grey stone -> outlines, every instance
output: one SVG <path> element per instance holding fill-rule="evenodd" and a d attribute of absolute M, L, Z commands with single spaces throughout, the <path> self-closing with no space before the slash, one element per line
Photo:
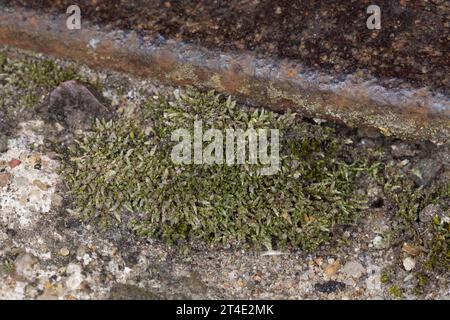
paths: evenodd
<path fill-rule="evenodd" d="M 344 266 L 342 270 L 343 273 L 350 277 L 357 278 L 361 277 L 365 272 L 365 269 L 362 264 L 357 261 L 348 261 Z"/>
<path fill-rule="evenodd" d="M 83 275 L 81 274 L 82 270 L 82 267 L 77 264 L 71 263 L 66 267 L 66 272 L 69 276 L 67 278 L 65 282 L 65 285 L 68 290 L 74 291 L 78 289 L 84 279 Z"/>
<path fill-rule="evenodd" d="M 398 142 L 400 143 L 393 144 L 391 147 L 391 152 L 393 157 L 396 158 L 412 157 L 416 155 L 417 151 L 415 150 L 409 145 L 403 142 Z"/>
<path fill-rule="evenodd" d="M 18 256 L 15 261 L 15 270 L 16 274 L 20 276 L 27 277 L 30 272 L 32 271 L 33 267 L 38 261 L 37 259 L 30 254 L 26 253 L 25 253 Z"/>
<path fill-rule="evenodd" d="M 44 116 L 48 120 L 53 123 L 56 122 L 60 123 L 63 127 L 72 131 L 81 130 L 86 130 L 90 128 L 96 118 L 104 118 L 108 119 L 112 117 L 112 110 L 100 101 L 104 99 L 98 93 L 75 80 L 70 80 L 63 83 L 51 92 L 47 101 L 39 110 Z"/>
<path fill-rule="evenodd" d="M 433 219 L 436 215 L 439 217 L 441 217 L 443 213 L 442 209 L 439 205 L 431 204 L 430 204 L 420 211 L 419 215 L 419 219 L 421 223 L 428 223 L 433 220 Z"/>
<path fill-rule="evenodd" d="M 28 186 L 29 182 L 29 181 L 26 177 L 20 176 L 16 176 L 14 179 L 14 183 L 18 188 L 22 188 Z"/>
<path fill-rule="evenodd" d="M 372 242 L 375 249 L 382 249 L 386 248 L 386 243 L 382 236 L 376 235 L 378 236 L 375 236 Z"/>
<path fill-rule="evenodd" d="M 418 162 L 416 166 L 411 170 L 411 176 L 412 178 L 418 186 L 425 186 L 429 184 L 437 175 L 443 166 L 441 162 L 437 160 L 433 159 L 423 159 Z"/>
<path fill-rule="evenodd" d="M 366 284 L 367 290 L 372 291 L 380 291 L 382 286 L 381 281 L 381 276 L 379 272 L 378 272 L 371 275 L 367 278 L 365 282 Z"/>
<path fill-rule="evenodd" d="M 53 207 L 58 208 L 62 206 L 63 204 L 63 197 L 60 195 L 56 193 L 54 193 L 53 195 L 52 193 L 51 200 L 52 206 L 55 206 Z"/>
<path fill-rule="evenodd" d="M 406 271 L 410 271 L 415 268 L 416 262 L 413 258 L 410 257 L 406 257 L 403 261 L 403 265 Z"/>

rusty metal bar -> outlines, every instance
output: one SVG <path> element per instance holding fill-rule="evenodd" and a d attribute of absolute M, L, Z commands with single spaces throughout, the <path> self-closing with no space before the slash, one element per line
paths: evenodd
<path fill-rule="evenodd" d="M 94 68 L 108 68 L 143 77 L 150 77 L 168 84 L 184 86 L 190 85 L 205 89 L 213 89 L 219 92 L 232 95 L 245 102 L 279 111 L 290 109 L 305 116 L 327 119 L 340 122 L 350 126 L 363 126 L 377 128 L 384 134 L 404 138 L 427 139 L 439 144 L 450 144 L 450 102 L 448 96 L 430 91 L 426 88 L 388 87 L 376 79 L 367 80 L 355 75 L 348 75 L 338 79 L 327 74 L 306 69 L 297 61 L 266 59 L 258 59 L 247 53 L 223 53 L 180 42 L 158 38 L 148 39 L 140 37 L 133 31 L 112 30 L 105 27 L 100 28 L 85 21 L 81 30 L 67 30 L 65 16 L 49 15 L 21 9 L 0 8 L 0 44 L 35 51 L 84 63 Z"/>

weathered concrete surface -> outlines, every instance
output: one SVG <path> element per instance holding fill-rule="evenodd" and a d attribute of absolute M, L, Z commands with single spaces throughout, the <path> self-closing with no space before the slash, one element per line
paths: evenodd
<path fill-rule="evenodd" d="M 280 111 L 290 109 L 309 117 L 323 118 L 344 123 L 350 126 L 366 126 L 376 128 L 386 135 L 393 135 L 405 138 L 428 139 L 439 144 L 450 143 L 450 101 L 446 95 L 430 92 L 427 88 L 413 89 L 396 81 L 392 83 L 383 82 L 360 75 L 348 75 L 338 79 L 325 74 L 307 70 L 299 62 L 262 59 L 257 59 L 249 54 L 225 54 L 191 45 L 161 38 L 151 39 L 139 37 L 136 33 L 97 27 L 84 21 L 81 30 L 67 30 L 65 16 L 36 14 L 31 11 L 1 8 L 0 13 L 0 44 L 26 49 L 79 61 L 96 68 L 109 68 L 146 77 L 157 79 L 163 83 L 184 86 L 191 85 L 205 89 L 214 89 L 220 92 L 233 95 L 246 102 Z"/>
<path fill-rule="evenodd" d="M 17 129 L 3 137 L 7 147 L 0 150 L 0 299 L 255 299 L 395 299 L 400 297 L 391 293 L 393 287 L 405 299 L 450 299 L 449 278 L 446 273 L 427 271 L 428 282 L 419 295 L 416 290 L 421 268 L 428 256 L 425 251 L 417 251 L 416 243 L 402 237 L 391 244 L 393 231 L 399 224 L 395 207 L 388 200 L 382 183 L 370 177 L 361 182 L 360 192 L 368 195 L 373 206 L 367 210 L 362 220 L 345 229 L 341 243 L 331 243 L 311 253 L 292 248 L 281 251 L 260 252 L 230 245 L 214 247 L 202 242 L 192 243 L 192 248 L 186 253 L 184 246 L 167 245 L 158 240 L 137 236 L 131 223 L 136 214 L 129 212 L 120 225 L 102 228 L 88 220 L 81 219 L 79 212 L 70 209 L 74 199 L 62 188 L 66 178 L 60 175 L 61 156 L 54 152 L 49 144 L 59 132 L 65 137 L 67 132 L 81 127 L 72 127 L 75 119 L 92 119 L 102 107 L 93 101 L 91 108 L 82 109 L 92 117 L 75 117 L 69 112 L 64 112 L 71 117 L 59 125 L 50 116 L 52 108 L 44 108 L 44 121 L 37 120 L 36 107 L 29 107 L 34 112 L 29 117 L 6 109 L 7 115 L 0 113 L 0 119 L 11 119 L 7 113 L 12 112 L 19 123 Z M 388 156 L 385 162 L 403 168 L 405 175 L 414 174 L 420 184 L 450 176 L 450 147 L 437 147 L 427 143 L 418 144 L 391 140 L 376 136 L 345 134 L 349 130 L 343 129 L 348 145 L 354 144 L 353 149 L 368 155 L 381 147 Z M 120 114 L 131 111 L 149 99 L 156 99 L 159 93 L 174 102 L 183 90 L 116 72 L 100 72 L 58 59 L 54 62 L 65 68 L 75 66 L 82 80 L 99 79 L 102 95 L 111 101 L 111 105 Z M 14 92 L 18 95 L 26 95 L 31 91 L 17 82 L 10 84 L 12 77 L 21 75 L 20 70 L 4 78 L 3 95 Z M 437 200 L 419 214 L 419 229 L 422 221 L 428 221 L 441 208 L 448 208 L 446 200 Z M 27 61 L 31 64 L 43 58 L 36 55 L 25 55 L 19 50 L 7 50 L 16 62 Z M 73 94 L 67 94 L 74 106 L 80 103 Z M 5 130 L 0 127 L 0 141 Z M 410 201 L 410 207 L 416 206 L 416 201 Z M 34 83 L 26 82 L 24 86 L 34 86 Z M 7 91 L 6 86 L 16 84 Z"/>

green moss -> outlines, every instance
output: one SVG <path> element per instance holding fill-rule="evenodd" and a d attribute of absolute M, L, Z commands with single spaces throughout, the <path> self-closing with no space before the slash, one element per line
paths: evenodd
<path fill-rule="evenodd" d="M 397 299 L 401 299 L 403 297 L 403 293 L 401 289 L 401 288 L 396 285 L 392 285 L 388 290 L 389 293 L 393 298 Z"/>
<path fill-rule="evenodd" d="M 416 295 L 420 295 L 423 294 L 425 286 L 426 286 L 429 280 L 427 276 L 424 274 L 419 274 L 417 277 L 417 284 L 414 290 L 414 291 Z"/>
<path fill-rule="evenodd" d="M 450 272 L 450 227 L 448 222 L 442 221 L 439 217 L 435 217 L 433 222 L 429 229 L 432 236 L 429 246 L 430 246 L 425 265 L 425 267 L 429 269 L 434 270 L 438 269 L 444 272 Z"/>
<path fill-rule="evenodd" d="M 3 86 L 0 95 L 0 106 L 17 109 L 25 109 L 33 107 L 45 97 L 49 91 L 55 88 L 62 82 L 75 79 L 84 82 L 82 78 L 70 67 L 62 67 L 51 60 L 46 59 L 40 60 L 29 58 L 24 58 L 18 59 L 12 58 L 8 58 L 6 52 L 0 52 L 0 72 L 2 79 Z"/>
<path fill-rule="evenodd" d="M 78 211 L 88 217 L 94 217 L 103 223 L 121 220 L 120 211 L 127 210 L 135 214 L 134 227 L 141 236 L 161 237 L 169 242 L 200 239 L 212 243 L 229 243 L 252 244 L 269 248 L 274 244 L 282 247 L 288 245 L 311 250 L 333 238 L 340 226 L 354 223 L 365 204 L 363 197 L 356 194 L 356 181 L 365 167 L 364 161 L 359 158 L 353 159 L 342 155 L 344 146 L 336 136 L 333 129 L 297 121 L 294 114 L 280 115 L 272 112 L 246 109 L 211 93 L 207 94 L 192 92 L 169 102 L 165 97 L 147 101 L 133 118 L 124 118 L 106 123 L 98 121 L 93 131 L 81 140 L 66 162 L 63 171 Z M 169 137 L 175 129 L 185 128 L 192 131 L 194 119 L 203 120 L 203 129 L 249 128 L 267 128 L 280 130 L 281 160 L 281 172 L 271 176 L 262 176 L 256 173 L 260 165 L 175 165 L 170 158 L 174 144 Z"/>
<path fill-rule="evenodd" d="M 4 273 L 9 274 L 13 274 L 15 271 L 15 266 L 14 262 L 10 261 L 5 261 L 3 264 L 2 268 Z"/>
<path fill-rule="evenodd" d="M 383 173 L 379 176 L 384 182 L 384 190 L 388 198 L 389 203 L 393 206 L 394 217 L 397 224 L 389 236 L 394 243 L 397 239 L 409 239 L 409 241 L 415 242 L 417 246 L 427 248 L 427 256 L 422 267 L 426 269 L 445 272 L 450 271 L 450 234 L 449 223 L 436 216 L 434 220 L 426 224 L 418 225 L 419 213 L 427 206 L 431 204 L 441 204 L 448 203 L 450 184 L 445 181 L 438 181 L 431 185 L 426 187 L 417 187 L 411 179 L 395 166 L 388 164 L 384 166 Z M 444 212 L 449 210 L 449 208 L 443 208 Z"/>
<path fill-rule="evenodd" d="M 390 278 L 389 273 L 384 271 L 384 272 L 381 273 L 380 279 L 381 283 L 385 284 L 389 282 L 390 280 Z"/>

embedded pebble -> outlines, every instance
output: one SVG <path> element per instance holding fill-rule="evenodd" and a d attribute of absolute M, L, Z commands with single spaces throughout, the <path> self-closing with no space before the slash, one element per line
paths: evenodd
<path fill-rule="evenodd" d="M 30 254 L 26 253 L 24 253 L 17 257 L 16 261 L 15 262 L 15 271 L 17 275 L 26 277 L 31 271 L 33 267 L 37 262 L 37 259 Z"/>
<path fill-rule="evenodd" d="M 376 291 L 374 292 L 381 290 L 382 286 L 381 281 L 381 276 L 379 272 L 376 272 L 368 277 L 365 282 L 366 285 L 368 290 L 371 291 Z"/>
<path fill-rule="evenodd" d="M 344 266 L 342 270 L 344 274 L 345 274 L 350 277 L 356 278 L 360 278 L 365 272 L 365 268 L 362 265 L 362 264 L 356 261 L 348 261 Z"/>
<path fill-rule="evenodd" d="M 379 249 L 383 249 L 385 246 L 384 239 L 380 236 L 375 236 L 372 242 L 374 247 L 374 248 Z"/>
<path fill-rule="evenodd" d="M 415 246 L 408 243 L 404 243 L 402 247 L 402 251 L 403 251 L 412 256 L 418 256 L 420 254 L 421 250 L 420 248 Z"/>
<path fill-rule="evenodd" d="M 330 263 L 326 266 L 324 270 L 325 274 L 329 277 L 333 276 L 337 273 L 341 266 L 340 262 L 341 261 L 337 260 Z"/>
<path fill-rule="evenodd" d="M 81 273 L 82 269 L 80 265 L 72 263 L 70 263 L 67 267 L 65 272 L 69 275 L 65 282 L 66 288 L 69 290 L 74 291 L 78 289 L 83 280 L 83 277 Z"/>
<path fill-rule="evenodd" d="M 406 271 L 410 271 L 413 270 L 416 264 L 416 262 L 413 258 L 409 257 L 408 257 L 403 260 L 403 265 Z"/>
<path fill-rule="evenodd" d="M 69 249 L 65 247 L 64 247 L 60 249 L 59 254 L 62 256 L 68 256 L 70 253 Z"/>
<path fill-rule="evenodd" d="M 20 160 L 13 158 L 15 159 L 11 159 L 8 163 L 11 168 L 14 168 L 18 166 L 22 163 Z"/>
<path fill-rule="evenodd" d="M 46 191 L 51 187 L 47 184 L 46 184 L 43 182 L 39 180 L 34 180 L 32 184 L 40 189 L 44 191 Z"/>
<path fill-rule="evenodd" d="M 442 210 L 440 206 L 439 205 L 431 204 L 427 206 L 422 210 L 421 210 L 419 214 L 419 218 L 420 222 L 425 223 L 432 221 L 435 216 L 441 216 L 442 214 Z"/>
<path fill-rule="evenodd" d="M 11 174 L 7 173 L 0 173 L 0 188 L 2 188 L 6 186 L 9 182 L 11 177 Z"/>
<path fill-rule="evenodd" d="M 71 275 L 66 279 L 65 284 L 67 289 L 73 291 L 78 290 L 83 280 L 83 276 L 79 273 L 76 273 Z"/>
<path fill-rule="evenodd" d="M 62 206 L 63 204 L 63 197 L 56 193 L 53 193 L 51 197 L 51 204 L 56 208 L 58 208 Z"/>
<path fill-rule="evenodd" d="M 21 188 L 25 187 L 29 184 L 29 180 L 25 177 L 21 176 L 18 176 L 14 177 L 14 183 L 16 187 Z"/>

